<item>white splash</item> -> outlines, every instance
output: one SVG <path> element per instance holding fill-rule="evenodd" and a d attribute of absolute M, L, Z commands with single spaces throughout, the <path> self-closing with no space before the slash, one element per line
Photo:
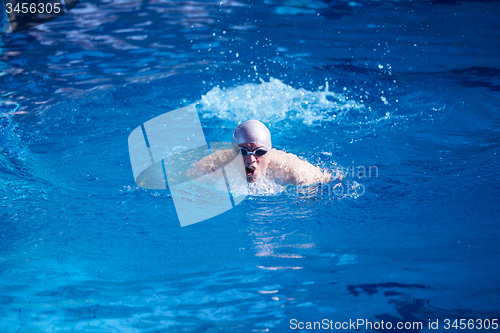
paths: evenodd
<path fill-rule="evenodd" d="M 319 122 L 333 122 L 341 114 L 349 110 L 363 108 L 363 105 L 353 101 L 348 101 L 343 95 L 329 91 L 327 82 L 323 90 L 309 91 L 302 88 L 296 89 L 284 83 L 277 79 L 271 78 L 268 83 L 260 78 L 261 84 L 250 83 L 235 87 L 221 89 L 218 87 L 214 88 L 201 98 L 198 104 L 198 111 L 205 118 L 217 118 L 237 123 L 250 119 L 258 119 L 266 123 L 271 123 L 282 120 L 297 120 L 307 125 Z"/>

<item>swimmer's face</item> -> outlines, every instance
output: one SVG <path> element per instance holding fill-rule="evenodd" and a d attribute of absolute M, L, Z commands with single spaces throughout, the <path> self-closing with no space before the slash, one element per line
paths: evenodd
<path fill-rule="evenodd" d="M 269 152 L 262 156 L 251 155 L 249 154 L 243 157 L 247 179 L 249 183 L 255 182 L 258 178 L 265 174 L 267 170 L 269 162 Z M 247 149 L 248 151 L 253 152 L 258 148 L 262 148 L 267 149 L 262 145 L 251 143 L 245 143 L 238 145 Z"/>

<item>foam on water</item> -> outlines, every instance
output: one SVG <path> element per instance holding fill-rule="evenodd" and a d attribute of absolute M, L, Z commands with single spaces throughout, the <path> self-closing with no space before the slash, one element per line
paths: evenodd
<path fill-rule="evenodd" d="M 269 82 L 260 79 L 260 83 L 249 83 L 237 86 L 226 88 L 215 87 L 201 97 L 197 104 L 198 112 L 203 119 L 218 121 L 223 123 L 222 127 L 233 128 L 238 124 L 249 119 L 258 119 L 270 127 L 273 137 L 282 136 L 289 140 L 291 131 L 301 127 L 302 132 L 308 129 L 331 138 L 331 128 L 335 126 L 335 132 L 348 138 L 350 143 L 363 139 L 363 137 L 376 134 L 381 128 L 399 126 L 405 127 L 416 122 L 432 122 L 438 113 L 444 108 L 445 102 L 441 101 L 429 100 L 425 93 L 410 93 L 382 99 L 385 103 L 365 101 L 366 96 L 351 97 L 352 93 L 344 87 L 341 93 L 331 91 L 331 85 L 327 82 L 315 90 L 297 89 L 275 78 L 271 78 Z"/>
<path fill-rule="evenodd" d="M 217 118 L 236 123 L 251 119 L 258 119 L 265 123 L 287 120 L 296 120 L 308 125 L 324 122 L 335 122 L 339 116 L 350 110 L 358 110 L 365 107 L 354 101 L 350 101 L 343 95 L 329 91 L 328 83 L 325 84 L 324 90 L 310 91 L 302 88 L 296 89 L 284 83 L 278 79 L 271 78 L 269 82 L 260 79 L 261 84 L 250 83 L 230 88 L 214 88 L 201 98 L 198 104 L 198 111 L 206 118 Z"/>
<path fill-rule="evenodd" d="M 259 196 L 273 195 L 281 193 L 286 190 L 286 186 L 281 185 L 265 177 L 261 177 L 257 182 L 249 184 L 247 190 L 248 195 Z"/>

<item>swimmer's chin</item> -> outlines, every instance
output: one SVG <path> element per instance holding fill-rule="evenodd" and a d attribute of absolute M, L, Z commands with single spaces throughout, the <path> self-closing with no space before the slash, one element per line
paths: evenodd
<path fill-rule="evenodd" d="M 259 178 L 253 175 L 247 175 L 247 182 L 249 183 L 253 183 L 257 181 L 258 179 Z"/>

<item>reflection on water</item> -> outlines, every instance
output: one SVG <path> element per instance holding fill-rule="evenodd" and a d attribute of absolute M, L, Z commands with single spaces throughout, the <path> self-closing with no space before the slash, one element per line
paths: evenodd
<path fill-rule="evenodd" d="M 419 16 L 416 24 L 396 20 L 392 12 L 395 7 L 404 12 L 410 10 L 404 5 L 365 1 L 360 3 L 337 1 L 326 4 L 322 2 L 271 1 L 248 3 L 244 1 L 152 1 L 94 1 L 82 2 L 62 17 L 32 29 L 17 34 L 2 34 L 0 57 L 0 94 L 3 100 L 19 103 L 21 112 L 45 109 L 67 98 L 87 97 L 96 92 L 135 83 L 142 83 L 183 74 L 197 75 L 208 85 L 254 82 L 260 78 L 299 78 L 297 84 L 306 86 L 318 78 L 335 79 L 340 89 L 344 88 L 361 101 L 382 101 L 389 104 L 398 102 L 398 71 L 443 72 L 449 78 L 467 86 L 495 88 L 494 78 L 496 58 L 496 49 L 483 47 L 487 40 L 474 38 L 474 30 L 465 29 L 459 37 L 457 29 L 442 22 L 426 22 L 427 15 Z M 488 8 L 467 4 L 468 21 L 481 19 L 486 27 L 494 24 L 494 17 L 482 15 Z M 460 58 L 456 56 L 460 52 L 444 47 L 458 38 L 467 38 L 471 50 L 481 50 L 481 59 L 469 51 Z M 421 48 L 423 38 L 434 37 L 434 31 L 443 31 L 440 41 Z M 452 52 L 457 68 L 450 62 L 443 62 L 441 55 Z M 381 81 L 374 85 L 367 84 L 370 75 L 378 76 Z M 416 11 L 426 11 L 425 5 L 415 5 Z M 438 7 L 446 15 L 447 7 Z M 308 76 L 308 80 L 301 80 L 304 73 Z M 391 82 L 390 88 L 380 85 Z M 364 14 L 370 14 L 366 19 L 361 19 Z M 462 64 L 466 64 L 469 69 L 464 70 Z M 325 40 L 332 41 L 325 47 Z"/>
<path fill-rule="evenodd" d="M 231 37 L 217 25 L 219 19 L 231 13 L 238 3 L 234 1 L 216 2 L 180 2 L 158 1 L 127 2 L 119 1 L 103 1 L 99 2 L 82 2 L 69 13 L 60 18 L 24 32 L 3 35 L 3 51 L 0 59 L 7 65 L 2 70 L 3 96 L 21 102 L 21 110 L 46 108 L 65 98 L 75 98 L 97 91 L 132 83 L 145 82 L 178 74 L 197 73 L 216 67 L 227 48 L 220 48 L 221 44 L 229 41 Z"/>
<path fill-rule="evenodd" d="M 416 320 L 460 318 L 465 312 L 484 319 L 498 314 L 498 261 L 498 187 L 493 186 L 498 178 L 498 98 L 495 94 L 498 56 L 496 29 L 476 30 L 497 25 L 497 17 L 485 15 L 491 3 L 469 2 L 446 4 L 335 1 L 330 3 L 272 0 L 260 4 L 232 2 L 86 2 L 59 19 L 23 33 L 2 35 L 0 94 L 2 101 L 0 123 L 0 299 L 1 327 L 11 331 L 222 331 L 237 332 L 286 331 L 291 318 L 347 320 L 351 319 Z M 133 129 L 154 116 L 197 101 L 207 141 L 229 141 L 236 123 L 251 115 L 243 109 L 249 105 L 253 116 L 269 121 L 276 145 L 332 172 L 341 166 L 378 165 L 381 175 L 371 178 L 349 174 L 342 181 L 344 196 L 335 193 L 336 183 L 299 189 L 275 184 L 251 185 L 242 204 L 203 224 L 179 228 L 170 192 L 139 189 L 134 183 L 125 140 Z M 362 185 L 367 189 L 364 195 L 353 195 Z M 427 15 L 430 10 L 452 20 Z"/>

